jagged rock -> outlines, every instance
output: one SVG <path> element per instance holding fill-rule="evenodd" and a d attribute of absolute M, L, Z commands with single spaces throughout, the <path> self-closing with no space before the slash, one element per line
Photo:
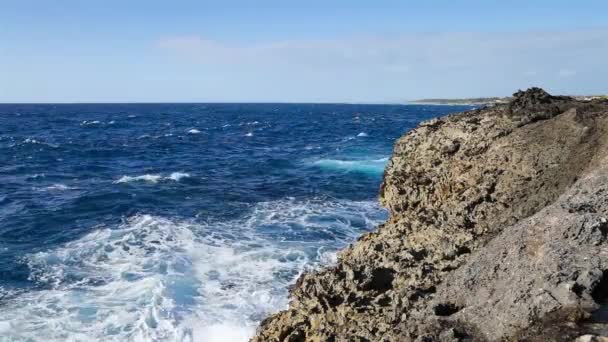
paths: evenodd
<path fill-rule="evenodd" d="M 380 202 L 389 209 L 390 218 L 375 231 L 364 235 L 353 245 L 341 252 L 336 265 L 319 271 L 302 275 L 292 290 L 290 308 L 263 321 L 253 341 L 489 341 L 510 340 L 551 341 L 572 340 L 586 333 L 601 335 L 606 326 L 596 313 L 608 297 L 608 137 L 608 103 L 599 101 L 582 103 L 567 97 L 554 97 L 537 88 L 518 92 L 511 103 L 426 121 L 398 140 L 386 169 L 380 195 Z"/>
<path fill-rule="evenodd" d="M 560 107 L 569 102 L 572 102 L 573 99 L 569 97 L 559 96 L 552 96 L 540 88 L 534 87 L 524 91 L 518 91 L 513 95 L 513 99 L 508 105 L 507 110 L 507 114 L 512 117 L 524 117 L 530 120 L 527 122 L 543 119 L 547 119 L 558 114 L 563 110 Z"/>

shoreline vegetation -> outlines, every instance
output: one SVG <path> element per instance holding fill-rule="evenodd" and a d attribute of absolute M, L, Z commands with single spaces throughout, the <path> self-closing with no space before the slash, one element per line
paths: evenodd
<path fill-rule="evenodd" d="M 390 211 L 388 220 L 340 252 L 335 265 L 302 274 L 291 289 L 289 308 L 264 319 L 253 338 L 253 342 L 351 341 L 457 342 L 462 341 L 606 341 L 608 333 L 608 176 L 608 99 L 600 98 L 587 100 L 566 96 L 553 96 L 538 87 L 516 92 L 509 101 L 423 122 L 397 140 L 386 168 L 380 191 L 380 203 Z"/>

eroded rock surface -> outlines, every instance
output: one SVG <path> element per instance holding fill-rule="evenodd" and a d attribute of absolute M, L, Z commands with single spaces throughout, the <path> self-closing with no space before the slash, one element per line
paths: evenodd
<path fill-rule="evenodd" d="M 608 296 L 608 101 L 580 102 L 567 97 L 554 97 L 537 88 L 515 94 L 511 104 L 470 111 L 425 122 L 398 140 L 384 177 L 379 201 L 391 212 L 388 221 L 340 253 L 338 262 L 335 266 L 301 276 L 292 290 L 290 308 L 263 321 L 253 341 L 492 341 L 507 340 L 570 341 L 585 334 L 600 336 L 607 333 L 604 305 Z"/>

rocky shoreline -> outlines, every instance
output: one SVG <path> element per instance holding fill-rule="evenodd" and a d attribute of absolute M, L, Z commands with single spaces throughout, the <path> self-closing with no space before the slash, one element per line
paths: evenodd
<path fill-rule="evenodd" d="M 379 199 L 391 214 L 387 221 L 340 253 L 337 265 L 301 276 L 291 291 L 291 306 L 262 322 L 253 341 L 571 341 L 578 338 L 582 341 L 600 341 L 608 332 L 608 100 L 580 101 L 570 97 L 551 96 L 537 87 L 514 94 L 510 102 L 423 122 L 396 142 L 393 154 L 385 171 Z"/>
<path fill-rule="evenodd" d="M 409 104 L 428 105 L 448 105 L 452 106 L 456 105 L 475 106 L 489 106 L 507 104 L 513 100 L 513 97 L 483 97 L 481 98 L 444 98 L 422 99 L 410 101 L 406 102 Z M 591 101 L 595 100 L 608 99 L 608 95 L 574 95 L 569 97 L 579 101 Z"/>

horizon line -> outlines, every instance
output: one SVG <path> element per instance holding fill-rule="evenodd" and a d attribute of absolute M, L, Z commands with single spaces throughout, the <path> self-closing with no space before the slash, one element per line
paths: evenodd
<path fill-rule="evenodd" d="M 95 105 L 104 104 L 304 104 L 345 105 L 400 105 L 417 104 L 412 102 L 416 100 L 406 100 L 408 101 L 396 102 L 365 102 L 343 101 L 321 101 L 317 102 L 307 101 L 284 101 L 280 102 L 266 101 L 236 101 L 232 102 L 226 101 L 169 101 L 165 102 L 159 101 L 145 101 L 123 102 L 90 102 L 86 101 L 80 102 L 0 102 L 0 105 L 82 105 L 97 104 Z"/>

